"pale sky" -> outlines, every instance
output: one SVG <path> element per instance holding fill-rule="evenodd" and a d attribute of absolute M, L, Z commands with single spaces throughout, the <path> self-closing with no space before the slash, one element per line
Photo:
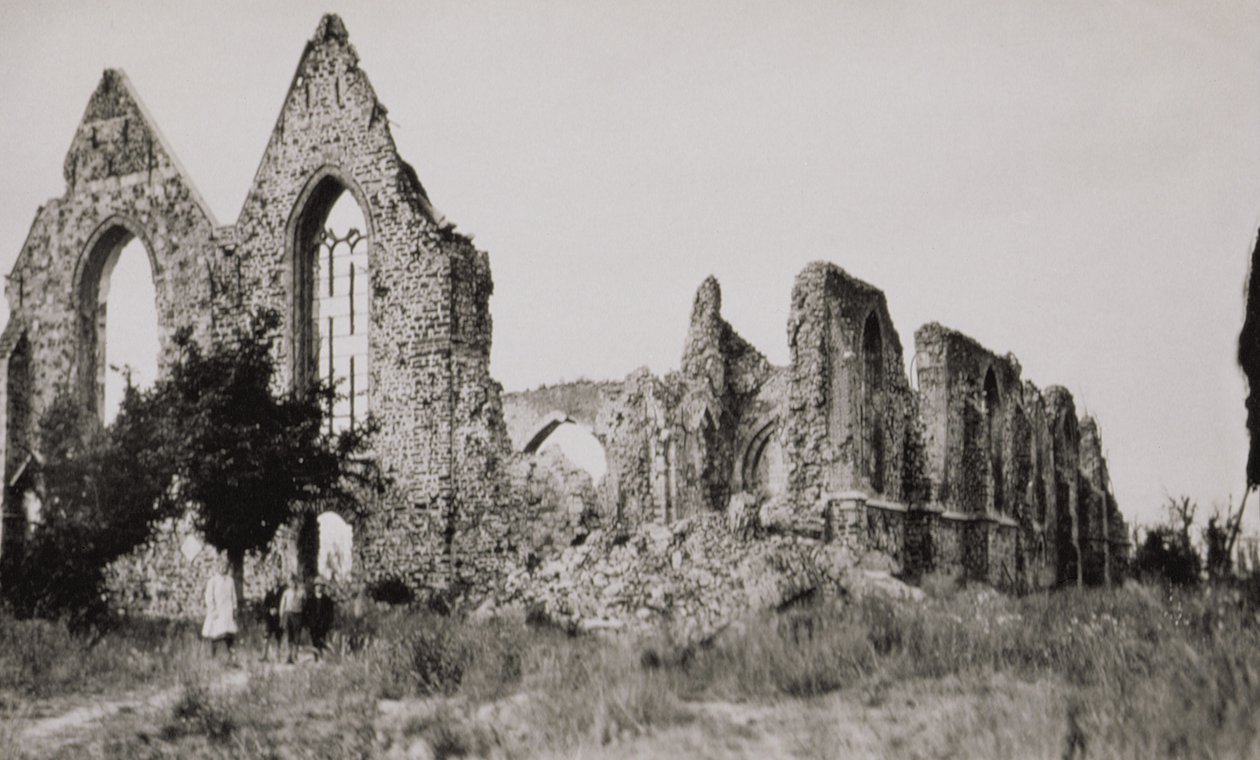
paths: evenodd
<path fill-rule="evenodd" d="M 1014 352 L 1038 386 L 1065 385 L 1100 423 L 1121 509 L 1138 523 L 1156 518 L 1165 493 L 1193 495 L 1206 509 L 1242 491 L 1246 450 L 1242 379 L 1234 360 L 1249 253 L 1260 222 L 1260 4 L 1230 0 L 853 2 L 548 1 L 344 3 L 0 2 L 0 268 L 8 272 L 40 203 L 63 192 L 62 159 L 102 68 L 123 68 L 221 223 L 235 222 L 302 49 L 326 9 L 340 13 L 390 119 L 402 155 L 415 166 L 435 205 L 490 254 L 495 282 L 493 373 L 510 390 L 579 377 L 618 378 L 640 365 L 662 372 L 678 367 L 693 291 L 708 273 L 720 278 L 726 317 L 774 362 L 787 363 L 786 322 L 792 279 L 809 260 L 827 259 L 883 289 L 909 361 L 915 328 L 934 320 L 963 331 L 999 353 Z"/>

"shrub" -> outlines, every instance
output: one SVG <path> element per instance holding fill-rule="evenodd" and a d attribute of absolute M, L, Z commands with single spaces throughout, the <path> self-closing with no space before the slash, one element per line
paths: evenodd
<path fill-rule="evenodd" d="M 470 651 L 455 633 L 451 625 L 435 625 L 421 628 L 413 633 L 407 645 L 410 653 L 410 672 L 418 693 L 428 695 L 450 694 L 459 687 L 470 661 Z"/>
<path fill-rule="evenodd" d="M 1160 581 L 1179 586 L 1193 585 L 1198 582 L 1201 562 L 1197 553 L 1186 538 L 1170 526 L 1159 526 L 1149 530 L 1135 556 L 1134 568 L 1139 577 L 1151 581 Z"/>
<path fill-rule="evenodd" d="M 186 685 L 172 709 L 170 718 L 162 729 L 161 734 L 164 739 L 171 741 L 184 736 L 203 735 L 215 742 L 222 742 L 230 738 L 237 729 L 237 723 L 226 701 L 210 692 L 203 684 L 193 682 Z"/>

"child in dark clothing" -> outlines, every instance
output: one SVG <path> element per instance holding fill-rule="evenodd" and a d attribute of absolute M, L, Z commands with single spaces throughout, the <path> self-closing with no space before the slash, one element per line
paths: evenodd
<path fill-rule="evenodd" d="M 268 661 L 273 642 L 279 657 L 283 638 L 283 629 L 281 625 L 279 610 L 280 599 L 284 589 L 283 585 L 276 585 L 266 593 L 263 599 L 260 615 L 264 630 L 264 648 L 261 658 L 263 662 Z"/>
<path fill-rule="evenodd" d="M 313 594 L 307 601 L 305 612 L 306 624 L 315 652 L 315 659 L 320 659 L 326 648 L 327 637 L 333 625 L 335 610 L 335 603 L 327 593 L 326 583 L 320 580 L 315 583 Z"/>

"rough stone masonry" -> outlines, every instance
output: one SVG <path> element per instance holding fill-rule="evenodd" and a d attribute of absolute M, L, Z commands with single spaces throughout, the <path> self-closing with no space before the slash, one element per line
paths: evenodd
<path fill-rule="evenodd" d="M 1126 528 L 1112 496 L 1096 422 L 1078 418 L 1072 397 L 1063 387 L 1041 390 L 1021 377 L 1020 364 L 936 323 L 916 331 L 912 385 L 883 293 L 830 263 L 812 263 L 796 279 L 787 329 L 790 365 L 775 367 L 722 318 L 719 283 L 708 278 L 697 291 L 680 369 L 661 378 L 641 369 L 620 382 L 579 382 L 505 395 L 489 374 L 491 278 L 488 257 L 435 211 L 411 166 L 398 155 L 386 115 L 338 16 L 327 15 L 303 52 L 243 207 L 231 225 L 216 221 L 120 70 L 105 70 L 64 160 L 65 194 L 40 207 L 5 288 L 12 315 L 0 338 L 4 469 L 2 552 L 20 543 L 29 529 L 25 506 L 39 489 L 35 426 L 57 392 L 70 391 L 95 410 L 102 407 L 105 367 L 103 282 L 125 244 L 138 237 L 150 257 L 164 351 L 174 330 L 189 326 L 199 342 L 215 341 L 258 306 L 283 315 L 283 382 L 298 389 L 310 379 L 321 336 L 312 289 L 319 236 L 332 205 L 347 192 L 362 210 L 367 244 L 368 398 L 383 426 L 373 448 L 394 486 L 354 527 L 354 574 L 360 582 L 400 581 L 419 591 L 455 592 L 467 598 L 535 598 L 578 615 L 577 586 L 604 600 L 599 615 L 614 607 L 637 614 L 689 602 L 660 593 L 662 577 L 682 574 L 678 594 L 723 584 L 736 554 L 759 558 L 758 569 L 805 567 L 822 555 L 842 564 L 878 556 L 886 569 L 912 580 L 928 572 L 949 572 L 1012 590 L 1115 580 L 1127 557 Z M 183 520 L 111 570 L 118 604 L 149 613 L 188 614 L 211 555 Z M 608 473 L 597 483 L 542 444 L 556 427 L 571 422 L 587 427 L 605 448 Z M 269 555 L 250 559 L 246 593 L 258 593 L 276 574 L 300 566 L 311 525 L 284 530 Z M 804 588 L 794 580 L 759 600 L 774 604 Z M 828 575 L 815 567 L 796 578 Z"/>

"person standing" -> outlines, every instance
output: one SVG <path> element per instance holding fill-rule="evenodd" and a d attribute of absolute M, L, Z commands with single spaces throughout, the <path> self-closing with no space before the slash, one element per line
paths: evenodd
<path fill-rule="evenodd" d="M 211 657 L 214 658 L 219 642 L 223 643 L 230 661 L 233 657 L 233 647 L 236 634 L 238 630 L 235 618 L 237 601 L 235 585 L 230 573 L 230 563 L 226 555 L 219 559 L 216 570 L 207 583 L 205 591 L 206 616 L 202 627 L 202 636 L 209 640 Z"/>
<path fill-rule="evenodd" d="M 283 629 L 280 619 L 279 605 L 285 587 L 283 582 L 272 587 L 264 597 L 260 613 L 261 621 L 264 627 L 264 646 L 260 661 L 268 662 L 273 643 L 278 657 L 282 651 L 283 635 Z"/>
<path fill-rule="evenodd" d="M 327 637 L 333 625 L 335 610 L 334 602 L 327 592 L 326 584 L 322 579 L 318 579 L 315 583 L 312 597 L 308 600 L 306 608 L 306 623 L 315 652 L 316 661 L 321 658 L 325 650 Z"/>
<path fill-rule="evenodd" d="M 281 596 L 279 608 L 280 620 L 284 635 L 286 652 L 286 661 L 291 664 L 295 661 L 296 650 L 301 632 L 303 622 L 302 618 L 306 595 L 299 575 L 295 572 L 291 577 L 288 585 Z"/>

